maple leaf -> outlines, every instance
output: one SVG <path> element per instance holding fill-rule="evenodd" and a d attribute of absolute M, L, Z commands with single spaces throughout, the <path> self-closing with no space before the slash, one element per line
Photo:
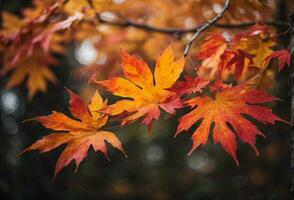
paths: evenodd
<path fill-rule="evenodd" d="M 64 52 L 64 48 L 61 42 L 65 42 L 66 37 L 57 34 L 57 32 L 70 28 L 73 23 L 82 19 L 85 14 L 78 12 L 64 20 L 53 23 L 51 18 L 53 14 L 57 12 L 61 5 L 60 2 L 56 2 L 51 6 L 43 10 L 43 12 L 32 18 L 22 20 L 14 15 L 9 13 L 5 13 L 4 16 L 6 20 L 4 24 L 2 33 L 4 36 L 2 40 L 3 44 L 3 66 L 0 72 L 2 76 L 6 75 L 8 71 L 12 71 L 12 76 L 6 85 L 9 89 L 18 85 L 22 82 L 26 80 L 28 91 L 28 98 L 31 99 L 38 91 L 45 92 L 47 89 L 47 80 L 54 83 L 58 82 L 53 74 L 49 69 L 49 65 L 56 65 L 57 63 L 54 58 L 50 55 L 48 51 L 51 50 L 51 52 L 60 53 Z"/>
<path fill-rule="evenodd" d="M 83 13 L 77 11 L 74 15 L 68 17 L 67 19 L 57 22 L 53 20 L 53 16 L 59 12 L 61 8 L 63 1 L 58 1 L 49 7 L 44 7 L 42 13 L 35 11 L 39 14 L 35 17 L 35 13 L 28 12 L 29 16 L 25 16 L 24 15 L 24 20 L 5 12 L 5 20 L 4 25 L 2 33 L 4 36 L 1 41 L 6 47 L 9 51 L 8 52 L 9 54 L 12 50 L 14 53 L 14 57 L 11 59 L 9 64 L 12 65 L 16 64 L 19 60 L 25 56 L 31 56 L 35 52 L 41 50 L 47 52 L 51 46 L 56 50 L 56 46 L 61 46 L 60 41 L 56 41 L 56 36 L 57 32 L 70 28 L 74 22 L 79 21 L 85 17 Z M 9 24 L 11 20 L 14 24 Z M 30 15 L 34 15 L 32 18 Z M 62 38 L 66 40 L 66 37 Z"/>
<path fill-rule="evenodd" d="M 244 52 L 240 50 L 237 50 L 237 52 L 234 52 L 234 55 L 230 61 L 228 62 L 226 67 L 229 68 L 235 67 L 234 68 L 234 75 L 236 79 L 237 80 L 238 80 L 245 75 L 247 75 L 248 69 L 248 68 L 253 66 L 253 63 L 254 55 Z"/>
<path fill-rule="evenodd" d="M 201 65 L 198 70 L 198 75 L 209 79 L 210 80 L 218 78 L 225 79 L 230 77 L 229 74 L 234 74 L 235 80 L 240 82 L 252 77 L 258 73 L 260 73 L 268 67 L 269 62 L 265 62 L 265 59 L 273 52 L 272 47 L 276 45 L 273 36 L 271 35 L 268 26 L 257 24 L 244 31 L 229 37 L 225 37 L 224 34 L 218 33 L 211 34 L 206 37 L 204 43 L 200 47 L 200 49 L 196 55 L 197 59 L 201 60 Z"/>
<path fill-rule="evenodd" d="M 25 58 L 19 62 L 19 64 L 15 66 L 15 69 L 7 69 L 9 70 L 13 70 L 12 74 L 9 80 L 6 85 L 6 89 L 10 89 L 20 84 L 25 81 L 26 81 L 26 86 L 28 90 L 28 98 L 31 99 L 38 91 L 42 92 L 46 92 L 47 88 L 47 81 L 54 83 L 58 82 L 57 81 L 56 78 L 49 68 L 48 65 L 55 64 L 58 62 L 52 57 L 48 55 L 36 54 L 34 54 L 34 56 L 29 58 Z M 1 72 L 5 74 L 6 73 L 5 68 L 1 71 Z"/>
<path fill-rule="evenodd" d="M 200 50 L 199 51 L 196 55 L 197 58 L 203 60 L 210 57 L 215 54 L 220 50 L 218 49 L 223 49 L 223 47 L 226 47 L 227 42 L 223 35 L 220 33 L 215 33 L 208 35 L 205 39 L 203 44 L 200 46 Z"/>
<path fill-rule="evenodd" d="M 115 148 L 121 151 L 126 155 L 118 138 L 112 133 L 108 131 L 100 130 L 106 123 L 108 116 L 100 113 L 98 111 L 104 108 L 106 104 L 102 99 L 99 93 L 96 91 L 92 99 L 90 104 L 86 105 L 80 97 L 67 89 L 70 96 L 70 106 L 69 108 L 71 113 L 75 119 L 70 118 L 63 114 L 62 113 L 53 111 L 53 113 L 47 116 L 40 116 L 28 120 L 35 120 L 40 122 L 43 126 L 56 132 L 46 136 L 36 142 L 29 147 L 25 149 L 22 153 L 32 150 L 40 150 L 41 154 L 56 148 L 63 144 L 67 144 L 65 149 L 58 158 L 55 168 L 54 179 L 58 173 L 73 160 L 75 161 L 76 167 L 75 173 L 77 171 L 80 164 L 86 156 L 89 148 L 92 146 L 95 152 L 100 150 L 108 159 L 105 141 L 111 144 Z"/>
<path fill-rule="evenodd" d="M 204 42 L 200 47 L 200 49 L 196 56 L 197 59 L 202 60 L 201 65 L 198 71 L 198 75 L 209 79 L 213 79 L 216 72 L 217 71 L 222 59 L 221 58 L 225 51 L 228 46 L 227 42 L 223 35 L 219 33 L 215 33 L 210 35 L 206 37 Z"/>
<path fill-rule="evenodd" d="M 236 56 L 236 53 L 232 50 L 227 48 L 221 56 L 221 60 L 218 67 L 216 75 L 216 79 L 221 80 L 222 80 L 228 77 L 229 74 L 234 74 L 235 72 L 235 66 L 234 68 L 231 64 L 231 60 Z"/>
<path fill-rule="evenodd" d="M 259 154 L 255 144 L 256 142 L 256 135 L 263 135 L 256 126 L 241 115 L 245 114 L 261 122 L 266 123 L 274 124 L 275 121 L 284 121 L 272 113 L 271 109 L 258 105 L 253 105 L 256 104 L 270 102 L 277 99 L 269 95 L 266 92 L 248 88 L 243 85 L 238 85 L 240 86 L 227 87 L 216 93 L 215 98 L 212 98 L 208 96 L 202 96 L 191 99 L 186 102 L 186 104 L 194 109 L 179 120 L 179 124 L 177 130 L 176 135 L 185 130 L 187 130 L 198 121 L 202 119 L 201 123 L 192 136 L 193 145 L 189 155 L 200 145 L 205 145 L 207 141 L 211 126 L 214 122 L 213 135 L 213 139 L 215 143 L 220 143 L 222 147 L 236 162 L 239 165 L 236 155 L 237 145 L 235 138 L 235 133 L 244 143 L 248 143 L 255 151 L 257 155 Z M 232 126 L 233 130 L 229 128 L 228 123 Z"/>
<path fill-rule="evenodd" d="M 182 106 L 181 102 L 174 92 L 168 90 L 176 81 L 179 77 L 183 69 L 185 61 L 183 57 L 180 58 L 174 62 L 174 56 L 172 48 L 170 46 L 164 50 L 162 54 L 158 57 L 155 68 L 154 76 L 146 63 L 142 60 L 123 51 L 121 53 L 121 65 L 123 72 L 127 79 L 119 77 L 114 77 L 108 80 L 102 81 L 93 81 L 101 85 L 105 86 L 107 90 L 111 92 L 115 95 L 127 98 L 131 98 L 131 100 L 124 99 L 108 106 L 106 112 L 112 115 L 117 115 L 122 113 L 125 111 L 133 114 L 123 119 L 122 123 L 123 125 L 144 116 L 143 122 L 150 130 L 153 119 L 158 119 L 160 115 L 160 107 L 167 112 L 173 114 L 176 108 L 178 108 Z"/>
<path fill-rule="evenodd" d="M 56 2 L 51 6 L 43 10 L 41 14 L 31 19 L 20 20 L 20 19 L 14 16 L 14 24 L 19 26 L 16 28 L 12 28 L 11 25 L 5 25 L 4 28 L 7 29 L 4 33 L 6 32 L 5 36 L 1 42 L 5 45 L 7 50 L 9 50 L 4 53 L 9 53 L 13 52 L 13 59 L 10 60 L 9 65 L 15 65 L 19 60 L 25 56 L 31 56 L 36 48 L 36 47 L 40 46 L 41 47 L 48 43 L 48 40 L 41 40 L 33 41 L 45 32 L 48 28 L 51 28 L 50 23 L 50 17 L 57 12 L 61 5 L 61 2 Z M 7 20 L 5 23 L 9 23 Z"/>
<path fill-rule="evenodd" d="M 246 32 L 242 33 L 236 35 L 234 41 L 234 48 L 250 54 L 254 55 L 253 62 L 254 66 L 260 69 L 264 69 L 267 67 L 268 63 L 264 62 L 264 59 L 270 55 L 273 52 L 272 47 L 276 45 L 276 44 L 273 38 L 272 38 L 267 26 L 257 24 L 253 26 L 251 26 Z"/>
<path fill-rule="evenodd" d="M 234 40 L 238 42 L 239 41 L 243 39 L 248 39 L 253 36 L 260 36 L 264 39 L 269 37 L 270 36 L 270 32 L 268 26 L 262 24 L 256 23 L 256 24 L 251 26 L 246 30 L 242 32 L 236 34 Z"/>
<path fill-rule="evenodd" d="M 19 30 L 19 27 L 21 27 L 21 22 L 19 18 L 15 15 L 11 13 L 7 12 L 3 12 L 2 15 L 3 21 L 2 26 L 3 26 L 1 30 L 1 34 L 5 37 L 11 34 L 13 34 Z"/>
<path fill-rule="evenodd" d="M 73 15 L 68 17 L 66 20 L 58 22 L 48 29 L 44 31 L 43 31 L 33 38 L 31 42 L 32 44 L 30 45 L 35 45 L 39 43 L 43 50 L 46 52 L 49 50 L 49 46 L 52 39 L 54 33 L 56 32 L 70 28 L 73 23 L 82 19 L 83 19 L 84 15 L 84 14 L 80 12 L 77 12 Z"/>
<path fill-rule="evenodd" d="M 203 88 L 207 86 L 209 82 L 203 78 L 199 77 L 192 78 L 194 77 L 185 76 L 185 81 L 180 81 L 176 82 L 170 90 L 175 92 L 178 96 L 181 96 L 185 94 L 190 94 L 198 92 L 201 93 Z"/>
<path fill-rule="evenodd" d="M 290 65 L 290 54 L 288 50 L 279 50 L 274 52 L 270 55 L 264 59 L 265 64 L 266 63 L 269 63 L 271 60 L 275 58 L 278 59 L 278 70 L 280 71 L 285 65 L 286 63 L 289 67 Z"/>

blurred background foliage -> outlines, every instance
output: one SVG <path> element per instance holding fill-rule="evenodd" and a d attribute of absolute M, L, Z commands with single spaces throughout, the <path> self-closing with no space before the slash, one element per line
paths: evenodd
<path fill-rule="evenodd" d="M 22 85 L 10 90 L 5 89 L 7 77 L 1 78 L 0 97 L 1 110 L 0 131 L 0 191 L 1 199 L 105 199 L 156 199 L 160 200 L 173 199 L 288 199 L 290 178 L 289 163 L 289 127 L 279 123 L 274 126 L 266 126 L 257 122 L 258 126 L 266 135 L 266 139 L 257 138 L 257 145 L 261 154 L 257 158 L 254 152 L 247 144 L 238 144 L 238 155 L 240 162 L 240 166 L 236 166 L 233 160 L 217 145 L 213 145 L 211 141 L 204 147 L 199 148 L 190 156 L 186 156 L 191 147 L 190 136 L 195 127 L 186 133 L 173 138 L 177 123 L 176 119 L 164 116 L 154 125 L 152 137 L 148 135 L 145 127 L 141 126 L 139 122 L 124 127 L 116 126 L 111 128 L 123 142 L 128 158 L 126 159 L 119 152 L 109 148 L 110 162 L 105 159 L 101 153 L 95 153 L 91 150 L 76 174 L 73 173 L 74 167 L 73 162 L 59 174 L 54 182 L 52 181 L 54 165 L 62 148 L 40 155 L 36 152 L 29 153 L 19 156 L 20 151 L 41 137 L 51 132 L 36 122 L 22 123 L 23 120 L 40 115 L 48 115 L 53 109 L 68 114 L 68 98 L 64 90 L 64 85 L 79 93 L 85 99 L 89 99 L 95 87 L 87 84 L 81 73 L 81 65 L 86 65 L 95 60 L 95 66 L 89 67 L 91 73 L 97 69 L 111 65 L 119 74 L 118 56 L 106 57 L 110 54 L 100 53 L 90 40 L 85 40 L 68 44 L 66 55 L 54 55 L 59 61 L 60 66 L 51 68 L 58 79 L 58 84 L 49 84 L 47 93 L 38 93 L 30 102 L 27 98 L 27 89 Z M 276 78 L 277 82 L 270 92 L 283 100 L 273 104 L 273 111 L 283 119 L 289 119 L 290 105 L 289 94 L 290 88 L 288 82 L 289 71 L 285 68 Z M 20 9 L 32 6 L 31 1 L 1 0 L 1 10 L 11 12 L 20 15 Z M 154 49 L 154 44 L 146 47 L 151 52 L 146 51 L 144 56 L 151 64 L 156 56 L 170 40 L 163 41 L 158 49 Z M 166 14 L 171 8 L 166 8 L 160 16 L 167 21 L 163 24 L 162 20 L 152 21 L 154 25 L 164 25 L 183 26 L 177 21 L 167 20 Z M 276 19 L 283 19 L 287 18 L 287 12 L 277 12 Z M 262 12 L 262 8 L 256 8 L 259 12 L 259 16 L 267 17 L 272 16 L 269 12 Z M 202 14 L 197 13 L 195 8 L 193 19 L 200 16 L 211 15 L 204 10 Z M 119 47 L 124 42 L 118 41 L 115 55 L 118 55 Z M 125 47 L 141 55 L 142 49 L 138 51 L 134 48 Z M 110 103 L 115 100 L 105 92 L 104 96 L 109 98 Z M 212 1 L 205 1 L 207 11 Z M 287 38 L 281 37 L 281 43 L 287 43 Z M 148 2 L 142 0 L 142 5 L 136 4 L 141 8 Z M 255 20 L 255 15 L 248 15 L 247 18 Z M 120 4 L 119 0 L 114 1 L 114 3 Z M 226 18 L 232 19 L 228 14 Z M 151 42 L 156 43 L 158 39 Z"/>

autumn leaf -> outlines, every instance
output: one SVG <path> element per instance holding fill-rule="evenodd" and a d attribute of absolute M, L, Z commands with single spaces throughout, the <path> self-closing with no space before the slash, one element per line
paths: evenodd
<path fill-rule="evenodd" d="M 196 56 L 197 60 L 201 60 L 201 64 L 197 72 L 199 76 L 211 80 L 218 78 L 226 79 L 230 77 L 230 74 L 233 74 L 236 81 L 241 82 L 261 73 L 267 68 L 269 61 L 265 59 L 272 54 L 273 48 L 276 44 L 273 36 L 270 32 L 268 26 L 257 24 L 245 30 L 234 35 L 226 33 L 226 38 L 224 33 L 215 33 L 208 35 L 203 43 L 200 47 Z"/>
<path fill-rule="evenodd" d="M 246 31 L 242 33 L 236 35 L 234 41 L 234 48 L 238 50 L 242 50 L 245 53 L 254 55 L 253 62 L 254 66 L 260 69 L 265 69 L 269 63 L 265 63 L 264 60 L 267 57 L 273 52 L 272 47 L 274 47 L 276 44 L 274 40 L 269 31 L 267 26 L 257 24 L 253 26 L 252 26 Z"/>
<path fill-rule="evenodd" d="M 200 47 L 200 49 L 196 56 L 197 59 L 202 60 L 201 65 L 199 68 L 198 73 L 199 76 L 210 80 L 214 78 L 215 75 L 222 60 L 222 56 L 228 46 L 227 42 L 223 35 L 219 33 L 215 33 L 210 35 L 206 37 L 204 42 Z"/>
<path fill-rule="evenodd" d="M 45 55 L 33 55 L 35 56 L 28 59 L 29 58 L 24 58 L 19 64 L 15 66 L 15 69 L 10 69 L 13 70 L 12 74 L 9 80 L 6 85 L 6 89 L 10 89 L 20 84 L 25 81 L 26 82 L 26 86 L 28 90 L 28 98 L 31 99 L 38 91 L 43 92 L 43 93 L 47 91 L 47 82 L 57 83 L 57 80 L 55 76 L 52 72 L 48 65 L 56 64 L 57 62 L 54 58 L 48 55 L 44 56 Z"/>
<path fill-rule="evenodd" d="M 9 24 L 9 20 L 4 22 L 4 28 L 3 32 L 5 35 L 1 41 L 4 45 L 6 49 L 3 54 L 12 54 L 13 51 L 13 58 L 6 62 L 10 63 L 6 65 L 14 65 L 22 58 L 26 56 L 31 56 L 35 50 L 41 50 L 36 47 L 42 47 L 46 44 L 47 45 L 49 41 L 44 39 L 35 41 L 36 39 L 43 35 L 44 32 L 51 28 L 50 23 L 50 19 L 55 12 L 60 8 L 62 2 L 57 2 L 49 7 L 43 10 L 41 14 L 31 19 L 26 19 L 22 20 L 16 16 L 12 17 L 12 14 L 6 15 L 8 17 L 12 19 L 13 17 L 13 23 L 18 27 L 13 27 Z"/>
<path fill-rule="evenodd" d="M 243 79 L 242 77 L 246 76 L 249 68 L 254 66 L 254 61 L 253 63 L 254 56 L 255 55 L 244 52 L 240 50 L 236 50 L 238 51 L 234 52 L 234 56 L 232 58 L 227 64 L 226 68 L 233 68 L 234 74 L 236 80 Z"/>
<path fill-rule="evenodd" d="M 4 13 L 5 21 L 3 24 L 3 29 L 0 33 L 4 36 L 1 40 L 1 52 L 3 55 L 3 65 L 0 71 L 2 77 L 3 76 L 12 71 L 12 75 L 5 87 L 11 89 L 25 81 L 28 89 L 28 96 L 30 100 L 39 91 L 46 92 L 47 88 L 47 80 L 56 84 L 57 81 L 54 75 L 50 70 L 49 65 L 56 65 L 57 63 L 50 53 L 61 53 L 65 51 L 64 47 L 61 43 L 66 42 L 66 35 L 62 36 L 58 34 L 59 32 L 69 28 L 77 21 L 79 21 L 83 18 L 84 14 L 80 12 L 78 12 L 64 20 L 52 23 L 52 17 L 60 8 L 62 2 L 58 2 L 42 11 L 42 13 L 29 19 L 26 18 L 22 20 L 16 16 L 10 13 Z"/>
<path fill-rule="evenodd" d="M 269 27 L 263 24 L 256 23 L 256 24 L 251 26 L 247 29 L 241 32 L 236 33 L 234 40 L 238 42 L 239 41 L 247 38 L 248 39 L 252 37 L 253 36 L 259 36 L 264 39 L 268 38 L 271 35 Z"/>
<path fill-rule="evenodd" d="M 122 125 L 144 116 L 143 123 L 148 126 L 150 131 L 153 119 L 158 119 L 160 115 L 160 108 L 171 114 L 175 113 L 175 109 L 181 107 L 181 102 L 179 98 L 175 96 L 174 92 L 168 90 L 176 81 L 182 72 L 185 61 L 183 57 L 180 58 L 174 62 L 174 56 L 172 48 L 168 47 L 158 58 L 156 64 L 154 74 L 154 76 L 147 64 L 142 60 L 130 55 L 122 50 L 121 55 L 121 67 L 126 78 L 116 77 L 103 81 L 93 81 L 99 84 L 105 86 L 107 90 L 111 92 L 115 95 L 130 99 L 121 100 L 107 107 L 106 112 L 112 115 L 118 115 L 126 111 L 132 114 L 122 120 Z"/>
<path fill-rule="evenodd" d="M 48 29 L 40 33 L 32 39 L 31 45 L 35 45 L 39 43 L 43 50 L 46 52 L 49 50 L 49 46 L 51 42 L 54 33 L 55 33 L 59 31 L 67 29 L 71 27 L 71 26 L 74 22 L 82 20 L 84 16 L 84 14 L 80 12 L 77 12 L 73 15 L 68 17 L 66 20 L 58 22 Z"/>
<path fill-rule="evenodd" d="M 193 145 L 189 154 L 191 154 L 198 146 L 206 144 L 212 124 L 214 124 L 213 133 L 213 139 L 215 143 L 219 143 L 222 147 L 236 162 L 239 165 L 236 155 L 237 145 L 235 135 L 237 135 L 244 143 L 248 143 L 255 151 L 257 155 L 259 154 L 255 144 L 256 142 L 256 135 L 264 136 L 253 123 L 244 118 L 243 114 L 247 115 L 263 123 L 274 124 L 275 121 L 284 121 L 272 113 L 271 109 L 258 105 L 253 105 L 269 102 L 277 99 L 269 95 L 266 92 L 248 88 L 243 85 L 238 85 L 240 86 L 228 87 L 216 93 L 215 98 L 212 98 L 208 96 L 202 96 L 191 99 L 186 102 L 186 104 L 194 109 L 179 120 L 179 124 L 177 130 L 176 135 L 182 132 L 182 131 L 190 129 L 192 125 L 201 120 L 202 120 L 199 126 L 193 134 L 192 137 Z M 233 130 L 227 125 L 229 124 L 232 126 Z"/>
<path fill-rule="evenodd" d="M 265 63 L 269 63 L 272 59 L 276 58 L 278 61 L 278 70 L 280 71 L 285 65 L 286 63 L 289 67 L 290 65 L 290 54 L 288 50 L 281 50 L 273 52 L 272 53 L 272 54 L 265 58 L 264 61 Z"/>
<path fill-rule="evenodd" d="M 217 81 L 220 81 L 227 78 L 230 74 L 234 74 L 236 77 L 235 72 L 235 66 L 232 66 L 231 63 L 233 58 L 235 58 L 236 54 L 233 50 L 227 48 L 221 56 L 221 60 L 217 70 L 216 77 Z"/>
<path fill-rule="evenodd" d="M 201 93 L 203 88 L 207 86 L 209 83 L 210 82 L 204 79 L 205 78 L 198 77 L 192 78 L 194 77 L 185 76 L 185 81 L 177 81 L 174 85 L 170 90 L 175 92 L 178 96 L 181 96 L 185 94 L 190 94 L 198 92 Z"/>
<path fill-rule="evenodd" d="M 73 160 L 75 161 L 77 171 L 80 164 L 87 155 L 88 149 L 92 146 L 95 152 L 100 151 L 108 158 L 105 141 L 112 145 L 115 148 L 121 151 L 126 155 L 118 138 L 112 133 L 108 131 L 105 131 L 101 128 L 106 124 L 108 116 L 100 113 L 98 111 L 106 107 L 106 103 L 102 99 L 99 93 L 96 91 L 92 99 L 90 104 L 86 105 L 80 97 L 69 90 L 67 90 L 70 96 L 70 106 L 69 108 L 71 113 L 75 119 L 70 118 L 63 114 L 62 113 L 53 111 L 53 113 L 47 116 L 39 116 L 29 120 L 37 120 L 46 128 L 54 130 L 55 132 L 42 138 L 23 151 L 22 153 L 32 150 L 39 150 L 43 153 L 53 150 L 63 144 L 67 144 L 66 147 L 59 157 L 55 166 L 54 179 L 58 173 Z"/>
<path fill-rule="evenodd" d="M 3 26 L 1 30 L 1 34 L 5 37 L 11 34 L 13 34 L 17 32 L 21 26 L 21 22 L 19 18 L 15 15 L 11 13 L 7 12 L 3 12 L 2 15 L 3 21 L 2 26 Z"/>

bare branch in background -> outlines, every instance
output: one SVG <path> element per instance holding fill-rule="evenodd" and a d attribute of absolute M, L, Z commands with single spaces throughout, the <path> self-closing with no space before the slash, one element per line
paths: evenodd
<path fill-rule="evenodd" d="M 96 16 L 97 20 L 101 23 L 102 23 L 113 26 L 124 27 L 133 27 L 144 30 L 154 32 L 174 35 L 172 34 L 178 35 L 195 32 L 201 27 L 205 24 L 194 26 L 196 27 L 188 28 L 166 28 L 156 27 L 146 24 L 139 23 L 131 20 L 124 17 L 123 20 L 119 21 L 106 20 L 104 17 L 102 17 L 100 13 L 97 13 Z M 220 23 L 211 24 L 211 26 L 213 26 L 221 28 L 232 28 L 230 29 L 238 28 L 242 28 L 246 27 L 251 26 L 257 23 L 281 27 L 289 27 L 289 23 L 285 21 L 276 21 L 272 20 L 274 21 L 254 21 L 244 22 L 236 24 Z"/>
<path fill-rule="evenodd" d="M 192 45 L 195 40 L 200 34 L 202 32 L 208 28 L 208 27 L 213 26 L 220 28 L 232 28 L 230 29 L 241 28 L 251 26 L 257 23 L 263 24 L 280 27 L 289 27 L 289 23 L 285 21 L 277 21 L 273 20 L 267 21 L 254 21 L 244 22 L 236 24 L 222 23 L 216 23 L 223 15 L 227 9 L 229 5 L 229 0 L 226 0 L 222 11 L 213 18 L 207 22 L 203 24 L 190 28 L 167 28 L 155 27 L 151 25 L 146 24 L 137 22 L 129 19 L 121 15 L 116 15 L 120 18 L 119 20 L 107 19 L 101 15 L 101 13 L 96 12 L 96 20 L 101 23 L 113 26 L 122 27 L 132 27 L 140 29 L 147 31 L 165 34 L 174 35 L 180 35 L 188 33 L 196 33 L 192 37 L 188 42 L 183 55 L 187 56 L 190 49 Z M 92 0 L 87 0 L 90 7 L 95 10 L 94 4 L 93 4 Z"/>

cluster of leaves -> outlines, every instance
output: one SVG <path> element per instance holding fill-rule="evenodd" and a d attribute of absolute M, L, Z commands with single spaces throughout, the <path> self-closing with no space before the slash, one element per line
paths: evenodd
<path fill-rule="evenodd" d="M 46 152 L 65 143 L 69 143 L 56 163 L 55 175 L 72 160 L 75 160 L 77 167 L 87 154 L 88 148 L 92 145 L 95 151 L 99 150 L 106 154 L 105 140 L 118 149 L 124 152 L 119 141 L 112 133 L 100 130 L 107 121 L 107 116 L 120 116 L 122 126 L 143 117 L 142 123 L 148 126 L 150 133 L 152 121 L 158 119 L 162 110 L 173 115 L 176 110 L 188 105 L 194 109 L 179 119 L 176 135 L 189 128 L 198 121 L 203 120 L 192 136 L 193 146 L 189 154 L 201 144 L 206 144 L 212 124 L 214 124 L 213 131 L 213 139 L 215 143 L 220 143 L 224 150 L 234 158 L 239 165 L 236 155 L 237 146 L 235 136 L 236 135 L 244 142 L 249 144 L 258 154 L 255 144 L 257 135 L 263 135 L 256 126 L 242 116 L 243 113 L 264 123 L 272 124 L 276 121 L 286 122 L 272 113 L 271 109 L 256 104 L 270 102 L 277 99 L 263 91 L 255 89 L 247 85 L 247 82 L 234 86 L 224 84 L 218 80 L 213 84 L 201 77 L 186 77 L 185 81 L 177 81 L 183 70 L 185 61 L 183 57 L 175 60 L 172 48 L 168 47 L 157 59 L 153 75 L 147 64 L 142 60 L 123 51 L 121 53 L 121 68 L 126 78 L 114 77 L 104 81 L 91 80 L 91 82 L 102 85 L 113 94 L 125 98 L 110 105 L 104 104 L 97 90 L 88 106 L 76 95 L 69 91 L 70 97 L 70 110 L 73 116 L 81 121 L 72 120 L 60 113 L 56 112 L 48 116 L 43 116 L 34 118 L 47 128 L 63 132 L 63 134 L 56 133 L 46 136 L 29 147 L 25 151 L 36 149 Z M 206 87 L 211 91 L 205 94 L 202 89 Z M 278 56 L 281 62 L 287 62 L 281 59 L 286 56 Z M 193 93 L 198 93 L 193 97 L 188 97 Z"/>
<path fill-rule="evenodd" d="M 69 109 L 74 119 L 58 112 L 54 112 L 47 116 L 40 116 L 32 119 L 40 122 L 44 127 L 54 130 L 55 132 L 39 140 L 23 151 L 39 150 L 43 153 L 52 150 L 64 144 L 68 144 L 57 161 L 55 169 L 55 177 L 61 169 L 74 160 L 77 168 L 86 156 L 91 145 L 95 151 L 101 151 L 108 159 L 105 141 L 125 154 L 121 143 L 114 133 L 106 131 L 105 127 L 110 117 L 119 119 L 122 126 L 141 119 L 151 134 L 153 120 L 158 120 L 162 112 L 175 116 L 176 112 L 185 107 L 189 107 L 193 110 L 180 117 L 176 135 L 188 130 L 195 124 L 200 122 L 192 136 L 192 148 L 189 154 L 201 145 L 205 145 L 211 132 L 214 143 L 219 143 L 226 152 L 239 164 L 236 154 L 237 147 L 236 136 L 243 142 L 248 144 L 258 153 L 256 146 L 256 135 L 264 135 L 244 114 L 263 123 L 273 124 L 277 121 L 287 122 L 273 114 L 271 109 L 258 104 L 273 102 L 276 98 L 268 95 L 264 89 L 271 86 L 262 86 L 262 82 L 267 74 L 271 60 L 276 59 L 279 63 L 273 73 L 280 70 L 291 61 L 288 50 L 273 50 L 277 46 L 271 29 L 266 26 L 257 24 L 240 33 L 234 33 L 215 31 L 207 35 L 200 47 L 191 52 L 191 57 L 201 63 L 195 67 L 195 76 L 186 76 L 184 80 L 180 80 L 188 59 L 176 55 L 183 54 L 178 49 L 183 49 L 184 39 L 176 40 L 158 56 L 154 69 L 141 59 L 122 50 L 120 53 L 121 67 L 124 77 L 117 76 L 101 81 L 101 77 L 92 71 L 93 68 L 89 67 L 92 77 L 90 82 L 103 86 L 111 93 L 122 98 L 110 105 L 103 101 L 97 90 L 93 96 L 90 104 L 86 104 L 79 96 L 68 90 L 70 98 Z M 11 77 L 7 84 L 8 89 L 14 87 L 27 79 L 28 96 L 32 98 L 37 91 L 46 91 L 46 81 L 56 82 L 56 78 L 50 70 L 48 65 L 57 65 L 52 53 L 65 53 L 64 43 L 75 41 L 82 41 L 89 38 L 98 41 L 95 45 L 109 50 L 105 51 L 113 52 L 116 46 L 125 42 L 127 51 L 141 51 L 153 58 L 156 53 L 154 49 L 165 46 L 174 38 L 161 35 L 150 37 L 150 33 L 129 28 L 124 30 L 114 28 L 104 29 L 102 22 L 97 21 L 97 14 L 101 17 L 110 17 L 119 22 L 125 18 L 119 16 L 128 15 L 129 19 L 136 19 L 147 24 L 172 27 L 182 25 L 171 19 L 170 10 L 177 10 L 177 16 L 186 17 L 187 9 L 194 8 L 198 1 L 177 4 L 165 3 L 172 0 L 158 1 L 138 1 L 130 0 L 120 5 L 103 1 L 91 1 L 87 0 L 71 1 L 40 1 L 36 0 L 34 9 L 25 9 L 23 13 L 26 19 L 22 20 L 11 14 L 3 13 L 3 30 L 0 37 L 3 56 L 3 66 L 1 70 L 2 75 L 12 72 Z M 226 14 L 222 20 L 226 22 L 238 22 L 237 18 L 255 18 L 254 10 L 262 10 L 265 6 L 259 1 L 250 1 L 249 6 L 239 15 L 231 11 Z M 193 20 L 198 24 L 210 18 L 215 13 L 206 13 L 206 14 L 194 12 Z M 236 0 L 230 7 L 237 10 L 243 1 Z M 155 10 L 159 7 L 166 8 L 160 11 L 167 13 L 162 19 Z M 214 12 L 218 13 L 219 2 L 213 0 Z M 120 15 L 113 15 L 119 6 Z M 149 19 L 144 21 L 144 15 L 150 15 Z M 112 60 L 118 61 L 117 57 L 113 56 Z M 176 9 L 170 8 L 174 6 L 181 7 Z"/>
<path fill-rule="evenodd" d="M 259 74 L 259 78 L 255 79 L 255 83 L 260 88 L 261 80 L 267 74 L 263 73 L 268 69 L 270 62 L 273 58 L 277 58 L 279 63 L 277 67 L 280 71 L 286 64 L 290 65 L 290 56 L 287 50 L 274 51 L 273 49 L 276 45 L 275 38 L 267 26 L 256 24 L 244 32 L 238 33 L 233 36 L 227 32 L 221 33 L 213 33 L 205 38 L 205 42 L 201 45 L 200 49 L 196 55 L 196 59 L 202 60 L 200 69 L 199 70 L 199 76 L 211 79 L 229 80 L 231 74 L 236 82 L 242 82 L 251 78 Z M 266 84 L 265 88 L 269 88 L 271 86 Z"/>
<path fill-rule="evenodd" d="M 76 12 L 74 15 L 70 16 L 63 20 L 57 21 L 53 21 L 56 13 L 62 5 L 62 2 L 58 2 L 42 11 L 43 12 L 35 17 L 37 10 L 26 10 L 24 20 L 21 20 L 17 17 L 9 13 L 3 13 L 3 24 L 4 30 L 2 33 L 1 41 L 3 54 L 3 65 L 0 73 L 5 76 L 8 72 L 12 71 L 11 77 L 6 86 L 9 89 L 21 83 L 27 78 L 26 83 L 28 90 L 28 97 L 31 98 L 39 91 L 45 92 L 47 88 L 47 81 L 56 82 L 57 80 L 49 68 L 49 65 L 57 65 L 57 60 L 48 52 L 55 53 L 61 53 L 65 50 L 61 43 L 66 41 L 66 35 L 58 35 L 59 32 L 67 29 L 72 26 L 74 22 L 83 19 L 84 14 L 80 12 Z"/>

